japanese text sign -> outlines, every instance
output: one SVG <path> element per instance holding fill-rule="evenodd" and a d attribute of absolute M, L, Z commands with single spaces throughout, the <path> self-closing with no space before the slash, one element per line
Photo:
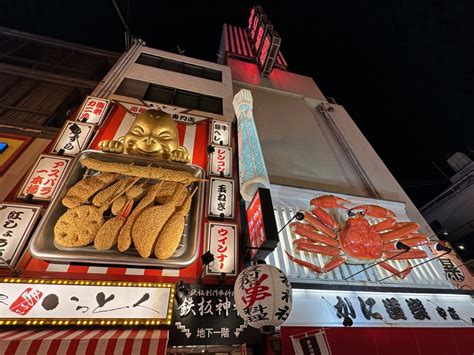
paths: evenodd
<path fill-rule="evenodd" d="M 7 267 L 7 263 L 10 267 L 14 268 L 21 255 L 23 248 L 26 243 L 31 232 L 40 214 L 41 206 L 18 203 L 1 203 L 0 208 L 0 268 Z"/>
<path fill-rule="evenodd" d="M 30 324 L 37 325 L 47 324 L 58 325 L 111 325 L 119 324 L 126 325 L 169 324 L 171 317 L 171 309 L 174 298 L 174 284 L 130 283 L 103 281 L 49 280 L 31 280 L 3 279 L 0 284 L 0 319 L 4 325 Z"/>
<path fill-rule="evenodd" d="M 30 194 L 34 200 L 47 201 L 51 200 L 64 175 L 72 158 L 42 154 L 35 163 L 23 183 L 17 195 L 17 198 L 26 198 Z"/>
<path fill-rule="evenodd" d="M 230 218 L 234 218 L 234 181 L 232 180 L 216 178 L 210 178 L 209 187 L 210 195 L 209 193 L 208 217 Z"/>
<path fill-rule="evenodd" d="M 230 148 L 218 146 L 213 146 L 214 150 L 210 155 L 209 162 L 209 174 L 212 175 L 224 177 L 232 177 L 232 149 Z"/>
<path fill-rule="evenodd" d="M 85 100 L 76 118 L 77 121 L 98 125 L 101 123 L 107 111 L 110 101 L 106 99 L 92 97 L 88 96 Z"/>
<path fill-rule="evenodd" d="M 82 123 L 77 121 L 72 121 L 68 120 L 63 127 L 50 153 L 74 156 L 80 152 L 86 147 L 93 132 L 94 125 Z"/>
<path fill-rule="evenodd" d="M 237 253 L 238 249 L 237 242 L 237 225 L 233 224 L 225 223 L 209 222 L 207 236 L 207 248 L 215 257 L 214 263 L 210 265 L 206 268 L 206 275 L 220 275 L 221 273 L 225 273 L 229 275 L 237 275 L 238 267 L 238 262 Z"/>
<path fill-rule="evenodd" d="M 471 318 L 474 318 L 474 302 L 470 295 L 456 294 L 383 292 L 374 292 L 346 290 L 323 290 L 293 289 L 293 306 L 292 311 L 285 324 L 287 326 L 343 326 L 343 317 L 352 318 L 353 326 L 385 327 L 389 326 L 404 327 L 472 327 Z"/>
<path fill-rule="evenodd" d="M 226 146 L 230 146 L 231 140 L 231 124 L 228 122 L 213 120 L 212 123 L 211 130 L 210 135 L 211 133 L 211 144 L 216 145 Z"/>
<path fill-rule="evenodd" d="M 246 343 L 253 344 L 260 342 L 260 335 L 258 330 L 248 326 L 238 314 L 234 301 L 233 285 L 189 285 L 188 291 L 177 298 L 173 307 L 173 319 L 170 328 L 170 345 L 205 345 L 216 344 L 225 345 Z"/>

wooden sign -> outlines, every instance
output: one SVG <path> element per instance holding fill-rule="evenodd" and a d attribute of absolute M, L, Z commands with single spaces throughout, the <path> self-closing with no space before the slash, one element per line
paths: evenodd
<path fill-rule="evenodd" d="M 216 120 L 212 120 L 210 135 L 210 140 L 212 145 L 230 146 L 231 142 L 231 124 L 228 122 L 220 121 Z"/>
<path fill-rule="evenodd" d="M 210 154 L 209 161 L 209 174 L 211 175 L 223 177 L 232 177 L 232 149 L 230 148 L 218 146 L 213 146 L 213 150 Z"/>
<path fill-rule="evenodd" d="M 38 158 L 23 183 L 17 194 L 17 198 L 24 199 L 31 195 L 32 200 L 46 201 L 50 201 L 56 190 L 60 184 L 70 162 L 72 158 L 42 154 Z"/>
<path fill-rule="evenodd" d="M 117 282 L 105 281 L 54 280 L 46 279 L 18 279 L 13 278 L 0 280 L 0 327 L 4 325 L 56 325 L 60 326 L 77 325 L 89 326 L 94 325 L 128 325 L 132 326 L 170 324 L 174 297 L 174 284 Z"/>
<path fill-rule="evenodd" d="M 208 215 L 209 217 L 226 218 L 234 218 L 234 180 L 215 178 L 211 177 L 209 184 L 209 196 Z"/>
<path fill-rule="evenodd" d="M 108 107 L 110 103 L 110 101 L 106 99 L 91 97 L 93 96 L 88 96 L 85 100 L 79 112 L 76 117 L 76 121 L 98 125 L 100 125 L 105 116 Z"/>
<path fill-rule="evenodd" d="M 40 215 L 41 206 L 21 203 L 9 203 L 5 202 L 0 205 L 0 268 L 15 268 L 34 226 Z"/>
<path fill-rule="evenodd" d="M 227 275 L 236 276 L 238 269 L 238 260 L 237 253 L 238 249 L 237 240 L 237 225 L 235 224 L 215 222 L 209 222 L 208 226 L 206 244 L 206 250 L 210 251 L 215 257 L 214 263 L 208 266 L 205 271 L 207 275 L 214 275 L 218 276 L 222 273 L 226 273 Z"/>
<path fill-rule="evenodd" d="M 51 151 L 54 154 L 74 156 L 76 155 L 84 149 L 85 149 L 92 135 L 94 129 L 94 125 L 73 121 L 68 120 L 63 127 Z"/>

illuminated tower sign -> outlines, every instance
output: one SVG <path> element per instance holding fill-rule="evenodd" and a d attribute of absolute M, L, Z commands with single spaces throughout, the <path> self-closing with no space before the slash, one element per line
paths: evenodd
<path fill-rule="evenodd" d="M 273 26 L 267 17 L 261 6 L 256 5 L 252 7 L 247 28 L 250 40 L 255 50 L 257 61 L 263 75 L 268 76 L 272 70 L 280 48 L 281 40 L 277 32 L 273 30 Z"/>

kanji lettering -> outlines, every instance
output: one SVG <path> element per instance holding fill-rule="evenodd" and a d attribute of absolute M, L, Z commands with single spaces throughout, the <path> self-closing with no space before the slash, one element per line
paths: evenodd
<path fill-rule="evenodd" d="M 268 278 L 268 274 L 262 274 L 258 280 L 254 283 L 244 289 L 246 296 L 242 296 L 242 300 L 246 305 L 246 307 L 252 307 L 255 302 L 266 298 L 273 295 L 269 291 L 268 293 L 269 287 L 261 284 Z"/>
<path fill-rule="evenodd" d="M 448 309 L 447 309 L 449 314 L 453 320 L 460 320 L 460 318 L 456 311 L 453 307 L 448 307 Z"/>
<path fill-rule="evenodd" d="M 223 310 L 225 313 L 225 317 L 229 316 L 228 315 L 229 310 L 231 307 L 231 302 L 229 301 L 227 297 L 225 297 L 225 301 L 223 303 L 221 299 L 219 299 L 219 303 L 216 304 L 215 309 L 219 316 L 220 316 Z"/>
<path fill-rule="evenodd" d="M 411 312 L 415 319 L 420 320 L 424 320 L 428 319 L 429 320 L 431 319 L 427 312 L 426 308 L 425 308 L 420 299 L 414 298 L 416 299 L 410 298 L 405 300 Z"/>
<path fill-rule="evenodd" d="M 202 301 L 198 303 L 199 309 L 198 308 L 200 316 L 202 316 L 205 314 L 213 314 L 212 309 L 212 300 L 209 300 L 205 301 L 204 297 L 201 297 Z"/>
<path fill-rule="evenodd" d="M 182 317 L 186 316 L 191 312 L 194 314 L 192 315 L 196 315 L 196 314 L 193 309 L 194 305 L 194 301 L 193 301 L 192 297 L 185 296 L 183 303 L 177 308 L 180 312 L 180 317 Z M 195 289 L 191 290 L 194 291 L 195 291 Z"/>
<path fill-rule="evenodd" d="M 275 316 L 276 316 L 278 320 L 284 320 L 284 321 L 288 318 L 289 314 L 289 307 L 290 306 L 286 305 L 283 307 L 279 307 L 277 311 L 275 312 Z"/>
<path fill-rule="evenodd" d="M 462 282 L 465 278 L 463 273 L 462 270 L 454 265 L 451 259 L 447 258 L 440 258 L 439 260 L 442 265 L 448 279 L 458 282 Z"/>
<path fill-rule="evenodd" d="M 394 320 L 401 320 L 399 319 L 407 320 L 407 318 L 398 300 L 392 297 L 393 298 L 388 299 L 388 298 L 383 299 L 382 301 L 386 310 L 389 315 L 390 318 Z"/>

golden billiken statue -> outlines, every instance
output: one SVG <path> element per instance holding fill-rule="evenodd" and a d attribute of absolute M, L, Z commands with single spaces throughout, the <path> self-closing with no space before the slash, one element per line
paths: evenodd
<path fill-rule="evenodd" d="M 160 110 L 150 109 L 139 114 L 128 132 L 117 140 L 105 140 L 100 142 L 99 146 L 102 151 L 117 153 L 145 155 L 155 159 L 168 159 L 177 162 L 186 163 L 190 161 L 187 149 L 183 146 L 179 145 L 177 125 L 170 115 Z"/>

